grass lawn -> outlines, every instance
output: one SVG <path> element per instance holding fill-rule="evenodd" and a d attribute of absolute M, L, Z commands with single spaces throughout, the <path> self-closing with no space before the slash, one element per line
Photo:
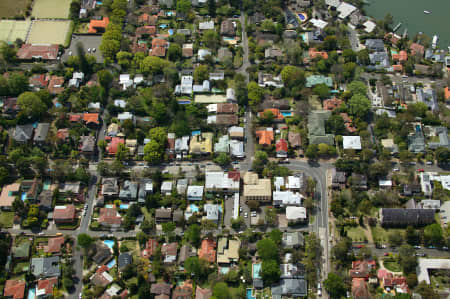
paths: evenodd
<path fill-rule="evenodd" d="M 4 0 L 0 1 L 0 18 L 8 18 L 13 17 L 17 15 L 22 15 L 25 13 L 26 9 L 27 0 Z"/>
<path fill-rule="evenodd" d="M 384 267 L 389 270 L 393 272 L 402 272 L 402 268 L 400 266 L 397 262 L 393 262 L 392 261 L 388 262 L 383 262 Z"/>
<path fill-rule="evenodd" d="M 151 221 L 152 218 L 150 213 L 149 212 L 146 207 L 142 207 L 142 209 L 141 210 L 144 215 L 145 219 L 149 221 Z"/>
<path fill-rule="evenodd" d="M 365 233 L 363 229 L 361 227 L 357 226 L 358 227 L 349 227 L 347 230 L 346 228 L 347 236 L 350 238 L 355 242 L 361 242 L 365 240 Z"/>
<path fill-rule="evenodd" d="M 14 267 L 13 272 L 17 274 L 23 273 L 28 271 L 29 267 L 29 262 L 19 262 L 21 263 L 17 263 Z"/>
<path fill-rule="evenodd" d="M 14 212 L 1 212 L 0 215 L 0 226 L 4 228 L 10 228 L 13 226 Z"/>
<path fill-rule="evenodd" d="M 126 281 L 125 282 L 126 285 L 129 286 L 132 284 L 137 284 L 138 282 L 138 281 L 137 277 L 133 277 Z"/>
<path fill-rule="evenodd" d="M 404 232 L 404 230 L 398 229 L 389 229 L 387 230 L 382 227 L 379 225 L 375 226 L 377 227 L 371 227 L 373 238 L 375 243 L 376 242 L 386 243 L 389 241 L 388 238 L 389 234 L 392 233 L 398 233 L 403 234 Z"/>
<path fill-rule="evenodd" d="M 122 246 L 123 243 L 128 249 L 131 253 L 133 255 L 139 256 L 139 250 L 137 241 L 133 240 L 125 240 L 120 243 L 121 245 L 119 246 Z"/>

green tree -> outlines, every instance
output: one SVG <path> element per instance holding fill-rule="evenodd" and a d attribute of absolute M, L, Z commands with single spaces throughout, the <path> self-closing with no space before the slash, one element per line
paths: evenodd
<path fill-rule="evenodd" d="M 429 225 L 425 227 L 424 232 L 424 240 L 426 244 L 431 245 L 438 246 L 442 245 L 442 244 L 444 240 L 443 235 L 443 231 L 440 225 L 436 223 Z"/>
<path fill-rule="evenodd" d="M 432 285 L 428 284 L 424 281 L 421 281 L 417 287 L 415 291 L 421 295 L 423 299 L 432 299 L 439 298 L 439 296 L 438 294 Z"/>
<path fill-rule="evenodd" d="M 256 151 L 254 155 L 253 164 L 252 162 L 252 167 L 254 170 L 256 172 L 260 174 L 263 170 L 268 161 L 268 156 L 266 152 L 262 151 Z"/>
<path fill-rule="evenodd" d="M 281 273 L 280 268 L 280 267 L 277 261 L 273 260 L 263 260 L 261 268 L 261 276 L 263 280 L 266 285 L 270 285 L 274 283 L 279 281 Z"/>
<path fill-rule="evenodd" d="M 361 81 L 357 80 L 356 81 L 352 81 L 352 82 L 348 84 L 347 89 L 353 94 L 351 95 L 360 94 L 365 96 L 367 93 L 367 87 L 365 83 Z"/>
<path fill-rule="evenodd" d="M 144 146 L 144 160 L 150 163 L 151 164 L 157 164 L 161 162 L 163 158 L 163 155 L 161 151 L 161 147 L 157 141 L 153 140 L 152 140 Z"/>
<path fill-rule="evenodd" d="M 8 89 L 11 96 L 16 96 L 28 90 L 29 88 L 28 78 L 23 74 L 16 73 L 12 73 L 8 81 Z"/>
<path fill-rule="evenodd" d="M 345 296 L 347 290 L 344 282 L 341 276 L 332 272 L 330 272 L 327 278 L 324 282 L 324 287 L 327 291 L 329 293 L 330 297 L 334 299 L 334 298 L 338 299 Z"/>
<path fill-rule="evenodd" d="M 195 247 L 198 248 L 200 244 L 201 238 L 201 228 L 198 224 L 189 225 L 184 235 L 189 242 Z"/>
<path fill-rule="evenodd" d="M 274 229 L 269 233 L 269 237 L 278 245 L 280 245 L 282 240 L 283 234 L 278 228 Z"/>
<path fill-rule="evenodd" d="M 348 103 L 349 111 L 353 116 L 360 118 L 365 118 L 368 114 L 370 112 L 371 106 L 371 102 L 364 95 L 360 94 L 356 94 L 351 97 L 351 98 Z"/>
<path fill-rule="evenodd" d="M 119 52 L 120 48 L 120 40 L 108 39 L 103 38 L 99 48 L 105 58 L 112 60 L 113 60 L 117 53 Z"/>
<path fill-rule="evenodd" d="M 327 120 L 325 125 L 326 131 L 332 134 L 337 135 L 343 135 L 346 133 L 346 129 L 344 120 L 343 120 L 342 116 L 338 115 L 339 114 L 334 114 Z"/>
<path fill-rule="evenodd" d="M 113 77 L 111 73 L 107 70 L 101 70 L 97 72 L 98 79 L 101 86 L 107 90 L 108 90 L 112 83 L 113 79 Z"/>
<path fill-rule="evenodd" d="M 313 87 L 313 93 L 318 95 L 321 99 L 325 99 L 329 97 L 330 91 L 329 87 L 325 84 L 318 84 Z"/>
<path fill-rule="evenodd" d="M 278 261 L 279 256 L 278 253 L 278 247 L 275 242 L 271 239 L 270 238 L 266 238 L 261 240 L 257 242 L 257 250 L 259 255 L 263 261 L 266 260 L 273 260 Z"/>
<path fill-rule="evenodd" d="M 209 76 L 209 70 L 207 65 L 200 65 L 194 69 L 194 78 L 195 82 L 200 83 L 201 83 L 205 80 L 208 80 Z"/>
<path fill-rule="evenodd" d="M 390 245 L 395 247 L 396 246 L 400 246 L 403 242 L 403 238 L 402 234 L 400 234 L 392 232 L 388 236 L 389 243 Z"/>
<path fill-rule="evenodd" d="M 133 54 L 129 52 L 125 51 L 121 51 L 116 54 L 117 61 L 118 59 L 118 64 L 124 69 L 128 69 L 131 63 L 132 57 L 133 59 Z"/>
<path fill-rule="evenodd" d="M 19 97 L 17 101 L 18 104 L 21 109 L 21 113 L 23 113 L 26 117 L 31 118 L 37 119 L 41 117 L 47 110 L 47 108 L 45 104 L 35 93 L 31 92 L 23 92 Z"/>
<path fill-rule="evenodd" d="M 167 53 L 169 60 L 174 61 L 174 62 L 180 60 L 182 56 L 182 50 L 181 46 L 176 43 L 171 43 L 168 49 Z"/>
<path fill-rule="evenodd" d="M 213 296 L 218 299 L 231 299 L 232 297 L 231 293 L 230 293 L 228 285 L 224 282 L 219 282 L 215 284 L 213 288 Z"/>
<path fill-rule="evenodd" d="M 12 47 L 6 43 L 4 42 L 3 41 L 0 47 L 0 54 L 2 59 L 7 63 L 13 63 L 16 59 L 16 51 L 14 47 Z"/>
<path fill-rule="evenodd" d="M 208 0 L 208 11 L 211 18 L 214 18 L 216 15 L 216 1 L 214 0 Z"/>
<path fill-rule="evenodd" d="M 314 160 L 315 159 L 318 157 L 318 150 L 319 152 L 318 145 L 316 144 L 309 144 L 306 150 L 305 155 L 308 159 Z"/>
<path fill-rule="evenodd" d="M 230 164 L 231 160 L 231 159 L 227 153 L 222 152 L 214 159 L 214 163 L 215 162 L 221 166 L 226 166 Z"/>
<path fill-rule="evenodd" d="M 205 30 L 202 37 L 202 41 L 206 47 L 207 47 L 214 50 L 214 51 L 217 50 L 217 49 L 220 44 L 220 37 L 218 33 L 214 30 Z"/>
<path fill-rule="evenodd" d="M 450 150 L 444 147 L 440 147 L 435 150 L 435 156 L 438 164 L 440 165 L 444 165 L 450 162 Z"/>
<path fill-rule="evenodd" d="M 254 108 L 261 102 L 265 93 L 263 88 L 259 86 L 256 82 L 252 81 L 247 86 L 248 93 L 249 105 Z"/>
<path fill-rule="evenodd" d="M 83 248 L 86 249 L 88 248 L 93 244 L 94 240 L 90 235 L 83 233 L 82 233 L 78 235 L 77 240 L 78 245 Z"/>
<path fill-rule="evenodd" d="M 191 1 L 187 0 L 177 0 L 177 2 L 176 9 L 178 13 L 186 14 L 190 11 L 191 7 Z"/>
<path fill-rule="evenodd" d="M 140 71 L 144 73 L 145 74 L 157 74 L 162 73 L 163 69 L 168 66 L 171 63 L 159 57 L 153 56 L 146 56 L 140 64 Z"/>
<path fill-rule="evenodd" d="M 370 62 L 369 53 L 367 49 L 362 49 L 364 50 L 360 50 L 357 54 L 358 62 L 363 65 L 369 65 Z"/>

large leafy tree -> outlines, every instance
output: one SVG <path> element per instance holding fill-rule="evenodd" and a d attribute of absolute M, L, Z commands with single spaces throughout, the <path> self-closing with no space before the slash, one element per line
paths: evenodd
<path fill-rule="evenodd" d="M 270 285 L 278 281 L 279 281 L 281 273 L 280 268 L 280 267 L 277 261 L 273 260 L 265 260 L 262 262 L 261 271 L 261 275 L 264 281 L 267 285 Z"/>
<path fill-rule="evenodd" d="M 41 116 L 47 111 L 47 107 L 45 104 L 35 93 L 31 92 L 23 92 L 19 97 L 17 101 L 17 102 L 19 106 L 22 114 L 29 118 L 37 119 Z"/>
<path fill-rule="evenodd" d="M 342 278 L 342 277 L 336 274 L 331 272 L 332 273 L 329 273 L 327 278 L 324 282 L 324 286 L 327 291 L 331 297 L 332 298 L 340 298 L 346 295 L 346 287 Z"/>
<path fill-rule="evenodd" d="M 297 86 L 301 86 L 304 84 L 305 80 L 305 75 L 303 70 L 298 67 L 292 66 L 288 65 L 290 66 L 285 66 L 281 72 L 281 77 L 286 87 L 291 88 Z"/>
<path fill-rule="evenodd" d="M 371 102 L 364 95 L 360 94 L 356 94 L 351 97 L 351 98 L 348 103 L 349 111 L 353 116 L 360 118 L 365 118 L 368 114 L 370 112 L 371 106 Z"/>
<path fill-rule="evenodd" d="M 272 239 L 268 238 L 267 239 L 263 239 L 257 242 L 257 250 L 259 255 L 263 261 L 266 260 L 273 260 L 277 261 L 279 257 L 278 252 L 278 247 L 275 242 Z"/>

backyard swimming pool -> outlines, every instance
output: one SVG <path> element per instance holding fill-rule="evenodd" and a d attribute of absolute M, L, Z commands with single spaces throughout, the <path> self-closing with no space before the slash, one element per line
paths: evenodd
<path fill-rule="evenodd" d="M 25 201 L 26 197 L 26 192 L 23 192 L 21 195 L 21 200 L 24 201 Z"/>
<path fill-rule="evenodd" d="M 116 261 L 117 260 L 113 259 L 105 266 L 109 267 L 107 268 L 110 269 L 116 265 Z"/>
<path fill-rule="evenodd" d="M 280 113 L 284 116 L 282 117 L 289 117 L 293 115 L 293 112 L 289 111 L 283 111 Z"/>
<path fill-rule="evenodd" d="M 108 204 L 104 206 L 107 208 L 114 208 L 114 205 L 112 204 Z"/>
<path fill-rule="evenodd" d="M 36 297 L 36 289 L 34 288 L 30 289 L 29 289 L 27 298 L 30 299 L 35 299 Z"/>
<path fill-rule="evenodd" d="M 302 22 L 306 20 L 307 16 L 306 17 L 305 13 L 299 13 L 298 16 L 299 18 Z"/>
<path fill-rule="evenodd" d="M 199 208 L 194 204 L 191 204 L 189 205 L 191 212 L 195 213 L 199 212 Z"/>
<path fill-rule="evenodd" d="M 128 209 L 129 208 L 129 204 L 120 204 L 119 208 L 120 206 L 120 209 Z"/>
<path fill-rule="evenodd" d="M 256 296 L 253 296 L 252 293 L 252 289 L 248 288 L 250 289 L 247 289 L 247 299 L 256 299 Z"/>
<path fill-rule="evenodd" d="M 51 183 L 51 181 L 47 180 L 43 183 L 43 190 L 49 190 Z"/>
<path fill-rule="evenodd" d="M 115 241 L 113 240 L 104 240 L 103 243 L 108 247 L 111 249 L 112 249 L 115 243 Z"/>

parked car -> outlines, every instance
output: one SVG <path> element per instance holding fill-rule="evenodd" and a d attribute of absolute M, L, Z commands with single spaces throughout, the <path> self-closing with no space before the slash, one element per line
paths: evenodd
<path fill-rule="evenodd" d="M 415 245 L 417 246 L 414 246 L 415 249 L 421 249 L 421 246 Z"/>
<path fill-rule="evenodd" d="M 424 169 L 417 169 L 417 172 L 424 172 Z"/>
<path fill-rule="evenodd" d="M 244 218 L 248 218 L 248 213 L 246 212 L 245 211 Z"/>
<path fill-rule="evenodd" d="M 385 252 L 384 255 L 385 256 L 389 256 L 391 254 L 389 252 Z"/>
<path fill-rule="evenodd" d="M 433 165 L 433 161 L 427 161 L 426 164 L 429 165 Z"/>

